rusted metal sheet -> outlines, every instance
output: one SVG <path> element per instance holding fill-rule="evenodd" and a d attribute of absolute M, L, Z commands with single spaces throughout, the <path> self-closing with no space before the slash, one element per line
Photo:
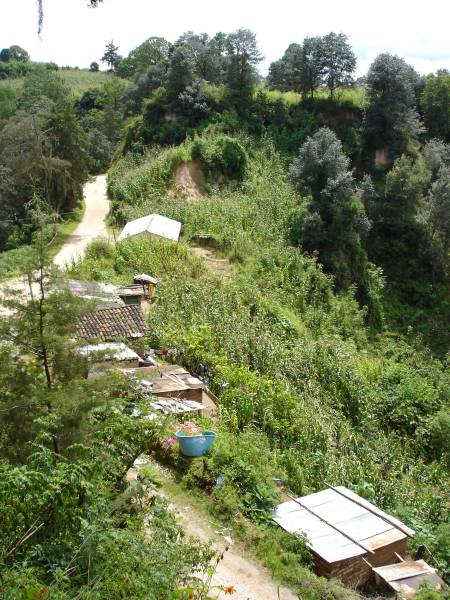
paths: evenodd
<path fill-rule="evenodd" d="M 421 584 L 426 581 L 432 584 L 436 590 L 442 589 L 445 585 L 444 581 L 436 574 L 435 569 L 422 560 L 416 561 L 404 561 L 400 563 L 379 567 L 373 569 L 378 583 L 384 582 L 389 587 L 396 592 L 400 594 L 402 598 L 411 598 L 415 596 Z"/>
<path fill-rule="evenodd" d="M 186 400 L 179 398 L 161 398 L 154 402 L 151 402 L 151 406 L 155 409 L 164 413 L 165 414 L 179 414 L 191 412 L 198 412 L 204 409 L 203 405 L 199 403 L 194 401 Z"/>
<path fill-rule="evenodd" d="M 381 533 L 369 539 L 364 540 L 365 544 L 371 548 L 372 550 L 376 550 L 385 546 L 401 540 L 405 539 L 405 535 L 401 531 L 397 529 L 388 529 L 390 530 Z"/>
<path fill-rule="evenodd" d="M 443 589 L 445 585 L 444 581 L 435 573 L 429 574 L 415 576 L 405 579 L 393 582 L 388 585 L 395 591 L 400 594 L 402 598 L 411 598 L 415 596 L 424 580 L 432 584 L 437 591 Z"/>
<path fill-rule="evenodd" d="M 434 569 L 422 560 L 418 561 L 405 561 L 390 565 L 374 568 L 374 572 L 383 578 L 387 582 L 391 582 L 397 580 L 419 575 L 436 572 Z"/>

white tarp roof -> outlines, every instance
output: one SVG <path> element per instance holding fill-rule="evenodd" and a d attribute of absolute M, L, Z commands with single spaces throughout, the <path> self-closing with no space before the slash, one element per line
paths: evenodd
<path fill-rule="evenodd" d="M 127 223 L 120 234 L 118 240 L 120 241 L 126 238 L 138 235 L 147 232 L 154 235 L 175 241 L 178 241 L 181 229 L 181 223 L 177 221 L 158 214 L 152 214 L 134 220 Z"/>
<path fill-rule="evenodd" d="M 303 534 L 307 538 L 309 547 L 317 554 L 329 563 L 367 554 L 365 550 L 346 536 L 346 534 L 364 546 L 373 550 L 383 545 L 406 537 L 405 533 L 395 527 L 396 524 L 414 536 L 414 531 L 408 529 L 400 521 L 385 513 L 369 502 L 343 486 L 338 486 L 339 493 L 331 488 L 297 499 L 316 515 L 313 515 L 293 500 L 278 505 L 273 518 L 282 528 L 291 533 Z M 380 517 L 386 517 L 392 524 Z M 343 532 L 337 531 L 334 527 Z"/>
<path fill-rule="evenodd" d="M 82 346 L 76 348 L 75 351 L 82 356 L 88 358 L 94 355 L 101 355 L 102 359 L 107 360 L 112 360 L 121 361 L 138 359 L 140 358 L 138 354 L 123 343 L 117 342 L 108 342 Z"/>

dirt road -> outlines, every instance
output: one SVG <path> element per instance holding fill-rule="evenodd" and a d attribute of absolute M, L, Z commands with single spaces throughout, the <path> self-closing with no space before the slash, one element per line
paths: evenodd
<path fill-rule="evenodd" d="M 85 185 L 84 192 L 84 198 L 86 206 L 84 216 L 73 233 L 68 238 L 54 259 L 54 264 L 62 268 L 66 266 L 83 255 L 87 246 L 93 239 L 107 235 L 107 231 L 105 219 L 109 211 L 109 202 L 106 191 L 106 175 L 101 175 L 96 177 Z"/>
<path fill-rule="evenodd" d="M 109 202 L 106 191 L 106 175 L 101 175 L 94 178 L 84 186 L 85 214 L 73 233 L 69 236 L 54 259 L 54 264 L 63 268 L 82 256 L 88 244 L 95 238 L 107 235 L 106 218 L 109 211 Z M 0 284 L 0 296 L 11 290 L 18 291 L 25 298 L 29 296 L 29 286 L 25 277 L 15 277 Z M 4 307 L 0 306 L 0 315 L 7 315 L 11 312 Z M 33 284 L 33 293 L 39 294 L 37 285 Z"/>

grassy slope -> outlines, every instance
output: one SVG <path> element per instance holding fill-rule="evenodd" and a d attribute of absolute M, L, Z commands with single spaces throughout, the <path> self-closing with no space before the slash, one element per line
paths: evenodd
<path fill-rule="evenodd" d="M 353 103 L 357 107 L 362 108 L 365 106 L 366 100 L 365 88 L 362 86 L 358 86 L 353 88 L 345 88 L 337 89 L 334 96 L 337 101 L 348 101 Z M 302 95 L 294 92 L 281 92 L 277 90 L 271 90 L 267 92 L 268 97 L 272 100 L 282 99 L 287 105 L 295 105 L 301 102 Z M 319 89 L 315 94 L 315 98 L 329 98 L 329 91 L 325 89 Z"/>
<path fill-rule="evenodd" d="M 91 72 L 87 70 L 77 69 L 60 69 L 57 72 L 61 77 L 70 87 L 75 97 L 79 97 L 87 90 L 91 88 L 100 86 L 107 81 L 112 79 L 113 75 L 103 72 Z M 9 85 L 20 92 L 24 78 L 17 78 L 4 80 L 5 84 Z"/>
<path fill-rule="evenodd" d="M 98 244 L 92 247 L 85 261 L 74 269 L 73 276 L 126 283 L 135 272 L 149 272 L 160 279 L 159 299 L 150 316 L 150 347 L 184 348 L 184 363 L 193 368 L 200 363 L 210 368 L 210 383 L 225 407 L 222 426 L 227 431 L 245 430 L 233 445 L 241 448 L 249 427 L 265 433 L 273 450 L 262 449 L 258 459 L 276 474 L 285 474 L 291 487 L 302 494 L 321 489 L 326 482 L 347 485 L 401 518 L 418 531 L 416 543 L 424 541 L 438 552 L 446 551 L 439 541 L 441 523 L 445 517 L 449 480 L 445 462 L 432 461 L 423 453 L 429 442 L 432 415 L 445 400 L 448 382 L 442 365 L 422 351 L 409 347 L 386 332 L 379 340 L 371 340 L 359 310 L 351 295 L 334 296 L 329 282 L 311 258 L 306 258 L 286 244 L 287 225 L 292 211 L 301 211 L 302 202 L 287 182 L 284 169 L 274 149 L 247 142 L 252 161 L 241 188 L 212 191 L 197 205 L 167 193 L 173 163 L 186 156 L 187 147 L 164 151 L 143 161 L 128 156 L 111 171 L 109 182 L 114 211 L 119 220 L 156 211 L 182 221 L 185 242 L 198 233 L 209 233 L 218 239 L 221 251 L 235 261 L 236 268 L 227 283 L 219 282 L 185 244 L 126 242 L 114 248 Z M 223 507 L 230 501 L 221 498 Z M 248 465 L 255 465 L 250 455 Z"/>
<path fill-rule="evenodd" d="M 63 79 L 71 88 L 75 96 L 81 96 L 86 91 L 91 88 L 100 86 L 115 77 L 107 72 L 91 72 L 87 70 L 69 69 L 60 69 L 59 73 Z"/>

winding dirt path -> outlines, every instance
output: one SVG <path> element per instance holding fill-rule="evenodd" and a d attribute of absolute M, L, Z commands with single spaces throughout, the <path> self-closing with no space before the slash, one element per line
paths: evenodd
<path fill-rule="evenodd" d="M 170 500 L 170 507 L 179 517 L 181 523 L 189 535 L 197 538 L 204 542 L 210 542 L 213 549 L 218 553 L 224 553 L 224 558 L 219 563 L 211 581 L 211 586 L 228 586 L 233 585 L 236 591 L 230 596 L 234 600 L 298 600 L 298 596 L 283 586 L 278 586 L 270 576 L 269 572 L 260 564 L 241 553 L 238 546 L 226 539 L 215 531 L 196 510 L 192 505 L 181 505 Z M 223 594 L 211 590 L 209 596 L 213 598 L 224 598 Z M 225 551 L 226 546 L 230 549 Z"/>
<path fill-rule="evenodd" d="M 227 597 L 221 592 L 214 590 L 214 586 L 234 586 L 235 592 L 228 597 L 233 600 L 298 600 L 298 596 L 284 586 L 280 586 L 272 579 L 268 570 L 261 564 L 247 556 L 245 550 L 236 542 L 216 529 L 213 523 L 188 500 L 183 503 L 179 497 L 175 499 L 165 492 L 158 492 L 170 502 L 169 507 L 179 518 L 181 524 L 189 536 L 197 538 L 205 543 L 209 543 L 215 552 L 225 555 L 219 563 L 212 577 L 211 583 L 212 589 L 207 597 L 221 600 Z M 134 466 L 127 474 L 127 480 L 136 479 L 140 466 Z M 162 477 L 166 477 L 164 470 L 156 463 L 145 458 L 145 464 L 149 463 L 157 469 Z"/>
<path fill-rule="evenodd" d="M 70 264 L 74 261 L 82 257 L 87 246 L 93 239 L 107 235 L 106 218 L 109 212 L 110 204 L 107 195 L 107 188 L 106 175 L 99 175 L 85 185 L 84 189 L 85 211 L 82 219 L 73 233 L 67 239 L 54 259 L 54 264 L 62 268 Z"/>

